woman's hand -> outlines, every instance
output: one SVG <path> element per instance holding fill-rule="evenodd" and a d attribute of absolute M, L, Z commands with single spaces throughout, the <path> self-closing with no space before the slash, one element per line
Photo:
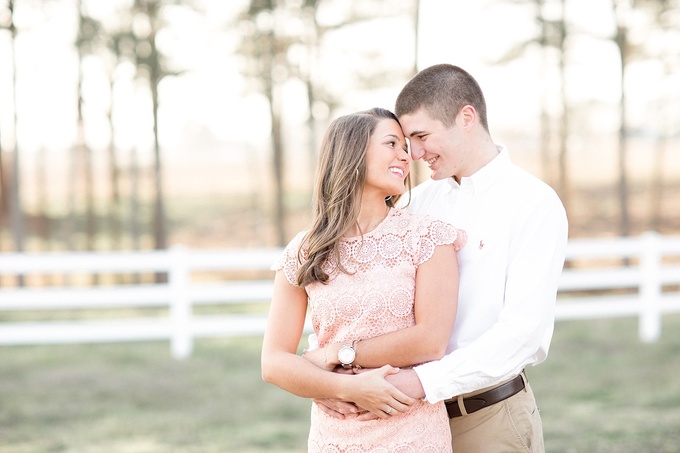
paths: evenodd
<path fill-rule="evenodd" d="M 326 347 L 309 350 L 304 350 L 302 357 L 311 363 L 322 369 L 329 371 L 333 371 L 337 365 L 331 361 L 329 361 L 329 354 L 333 354 L 330 350 L 332 345 L 327 345 Z M 337 351 L 335 354 L 337 355 Z"/>
<path fill-rule="evenodd" d="M 358 415 L 357 419 L 361 421 L 373 420 L 379 418 L 387 418 L 408 412 L 416 400 L 403 393 L 387 381 L 386 377 L 398 373 L 399 369 L 386 365 L 376 369 L 358 369 L 348 370 L 338 367 L 335 372 L 346 374 L 352 374 L 356 375 L 349 382 L 346 392 L 347 397 L 345 401 L 338 399 L 314 399 L 320 410 L 332 417 L 339 419 L 345 419 L 347 415 L 352 414 Z"/>
<path fill-rule="evenodd" d="M 417 401 L 399 390 L 386 380 L 386 376 L 392 375 L 399 372 L 399 368 L 394 368 L 388 364 L 380 368 L 368 370 L 359 370 L 356 375 L 356 381 L 352 382 L 351 399 L 357 406 L 360 420 L 368 420 L 378 418 L 387 418 L 408 412 L 413 404 Z"/>
<path fill-rule="evenodd" d="M 344 420 L 348 414 L 358 414 L 367 413 L 367 412 L 357 407 L 354 403 L 342 401 L 335 399 L 317 399 L 315 398 L 311 400 L 317 404 L 318 408 L 325 413 L 330 416 L 337 419 Z"/>

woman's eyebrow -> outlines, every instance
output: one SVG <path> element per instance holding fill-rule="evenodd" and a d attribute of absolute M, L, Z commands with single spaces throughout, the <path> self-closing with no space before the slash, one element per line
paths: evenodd
<path fill-rule="evenodd" d="M 393 137 L 394 138 L 398 141 L 400 142 L 401 141 L 400 137 L 395 134 L 391 134 L 390 132 L 390 134 L 386 134 L 383 138 L 389 137 Z"/>

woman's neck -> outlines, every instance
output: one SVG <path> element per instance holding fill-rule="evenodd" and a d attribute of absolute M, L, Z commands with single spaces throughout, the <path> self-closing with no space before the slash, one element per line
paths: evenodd
<path fill-rule="evenodd" d="M 349 229 L 345 235 L 347 237 L 356 237 L 374 230 L 388 215 L 390 207 L 382 199 L 377 202 L 369 203 L 362 203 L 356 223 Z"/>

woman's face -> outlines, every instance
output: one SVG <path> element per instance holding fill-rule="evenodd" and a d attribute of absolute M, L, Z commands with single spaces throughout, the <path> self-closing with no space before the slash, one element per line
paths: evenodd
<path fill-rule="evenodd" d="M 402 130 L 398 123 L 391 119 L 382 119 L 378 124 L 369 141 L 366 158 L 366 179 L 364 187 L 364 196 L 374 192 L 384 198 L 393 195 L 403 194 L 406 190 L 405 180 L 410 170 L 410 158 L 406 141 Z"/>

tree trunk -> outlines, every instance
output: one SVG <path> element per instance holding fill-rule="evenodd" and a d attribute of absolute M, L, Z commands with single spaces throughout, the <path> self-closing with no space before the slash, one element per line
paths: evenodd
<path fill-rule="evenodd" d="M 679 120 L 672 115 L 674 110 L 673 91 L 665 88 L 672 85 L 668 82 L 675 75 L 673 61 L 676 56 L 676 48 L 667 45 L 662 47 L 661 59 L 664 70 L 661 82 L 658 101 L 659 118 L 657 136 L 654 152 L 654 165 L 652 171 L 649 204 L 649 224 L 648 228 L 652 231 L 660 232 L 664 226 L 663 218 L 664 172 L 667 156 L 670 151 L 670 139 L 674 132 L 673 128 L 677 126 Z M 660 26 L 666 36 L 676 31 L 669 12 L 673 9 L 673 5 L 666 2 L 659 2 L 659 8 L 656 13 L 656 21 Z M 669 215 L 678 214 L 672 210 L 668 210 Z"/>
<path fill-rule="evenodd" d="M 618 155 L 618 159 L 619 179 L 618 183 L 620 216 L 619 229 L 619 234 L 624 237 L 629 236 L 630 232 L 628 181 L 626 163 L 627 165 L 627 119 L 625 85 L 625 77 L 628 53 L 627 30 L 623 16 L 628 12 L 620 10 L 617 0 L 613 0 L 613 7 L 617 26 L 615 40 L 620 56 L 620 81 L 621 87 L 620 91 L 619 108 Z"/>
<path fill-rule="evenodd" d="M 568 148 L 569 126 L 569 115 L 570 111 L 567 93 L 566 70 L 566 49 L 565 47 L 567 35 L 565 13 L 565 4 L 566 0 L 561 0 L 561 15 L 559 25 L 559 60 L 560 82 L 560 92 L 562 108 L 562 112 L 560 124 L 559 143 L 559 158 L 558 162 L 559 180 L 559 192 L 567 214 L 570 214 L 571 202 L 571 196 L 568 166 Z"/>
<path fill-rule="evenodd" d="M 162 159 L 160 149 L 158 129 L 158 111 L 159 107 L 158 90 L 158 86 L 162 77 L 159 58 L 158 50 L 156 46 L 156 38 L 158 18 L 158 4 L 154 1 L 147 2 L 149 19 L 151 26 L 151 33 L 149 37 L 149 43 L 151 47 L 150 66 L 150 87 L 152 96 L 153 116 L 154 156 L 154 181 L 155 197 L 153 222 L 154 234 L 154 244 L 156 249 L 167 249 L 166 227 L 164 203 L 163 178 L 162 169 Z"/>
<path fill-rule="evenodd" d="M 51 225 L 49 211 L 49 195 L 46 182 L 48 178 L 48 171 L 46 163 L 47 157 L 47 149 L 41 148 L 36 158 L 36 181 L 38 181 L 36 199 L 37 197 L 37 231 L 44 244 L 43 247 L 46 251 L 51 249 Z"/>
<path fill-rule="evenodd" d="M 541 167 L 541 173 L 544 180 L 552 186 L 554 182 L 554 179 L 551 162 L 551 117 L 548 106 L 550 89 L 546 86 L 549 79 L 549 64 L 545 49 L 550 49 L 551 43 L 549 42 L 548 27 L 548 20 L 544 15 L 543 8 L 544 0 L 536 0 L 536 17 L 540 24 L 540 32 L 539 41 L 541 48 L 541 92 L 539 101 L 540 105 L 540 117 L 539 148 Z"/>
<path fill-rule="evenodd" d="M 282 135 L 281 103 L 274 72 L 277 59 L 277 43 L 274 28 L 263 37 L 267 49 L 262 51 L 260 63 L 262 68 L 263 80 L 265 87 L 264 91 L 269 101 L 271 124 L 272 170 L 274 181 L 274 211 L 273 224 L 275 232 L 276 246 L 285 246 L 288 239 L 286 229 L 286 215 L 284 195 L 284 153 Z"/>
<path fill-rule="evenodd" d="M 284 189 L 283 178 L 284 172 L 283 165 L 283 150 L 280 109 L 278 107 L 278 97 L 275 91 L 274 82 L 270 80 L 270 85 L 268 91 L 270 103 L 270 111 L 272 128 L 271 132 L 272 148 L 272 167 L 274 178 L 275 188 L 274 211 L 274 223 L 276 234 L 277 246 L 285 246 L 287 241 L 286 226 L 286 219 L 284 201 Z"/>
<path fill-rule="evenodd" d="M 414 13 L 413 17 L 414 23 L 413 25 L 414 29 L 414 48 L 412 72 L 413 77 L 418 71 L 419 42 L 419 36 L 420 0 L 414 0 Z M 411 180 L 412 184 L 416 185 L 420 182 L 419 166 L 414 163 L 411 166 Z"/>
<path fill-rule="evenodd" d="M 2 132 L 0 129 L 0 231 L 6 227 L 5 223 L 8 216 L 8 202 L 7 195 L 9 189 L 6 180 L 5 169 L 3 162 L 4 154 L 4 150 L 2 147 Z M 0 233 L 0 251 L 3 251 L 3 235 Z"/>
<path fill-rule="evenodd" d="M 130 187 L 130 202 L 129 225 L 132 246 L 133 250 L 140 250 L 140 244 L 141 228 L 139 224 L 139 167 L 136 148 L 134 146 L 131 150 L 129 175 Z"/>
<path fill-rule="evenodd" d="M 20 189 L 21 183 L 20 147 L 17 135 L 17 98 L 16 79 L 17 69 L 16 46 L 16 39 L 17 33 L 14 21 L 14 0 L 9 0 L 9 6 L 10 20 L 9 27 L 11 35 L 11 49 L 13 107 L 14 147 L 12 166 L 12 174 L 9 200 L 10 210 L 10 221 L 16 252 L 20 253 L 24 251 L 25 234 L 24 221 L 21 203 Z M 19 286 L 24 286 L 24 275 L 18 275 L 17 282 Z"/>
<path fill-rule="evenodd" d="M 120 249 L 122 245 L 121 216 L 120 175 L 120 168 L 117 160 L 115 140 L 114 141 L 115 133 L 113 122 L 114 102 L 114 94 L 113 96 L 114 86 L 113 79 L 110 79 L 109 87 L 111 94 L 111 104 L 107 113 L 108 124 L 111 138 L 109 143 L 107 152 L 108 156 L 109 178 L 110 191 L 109 196 L 109 223 L 110 227 L 108 232 L 110 236 L 111 243 L 111 247 L 114 251 Z"/>

